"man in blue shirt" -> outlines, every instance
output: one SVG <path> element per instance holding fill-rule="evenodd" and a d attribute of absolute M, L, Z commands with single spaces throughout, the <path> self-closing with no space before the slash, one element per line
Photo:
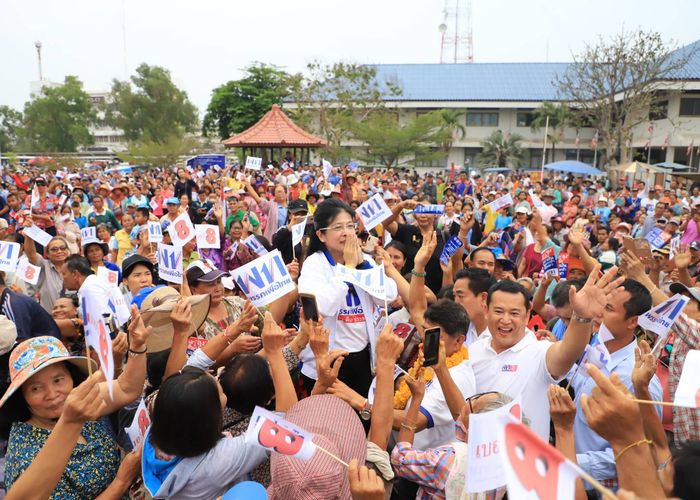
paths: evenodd
<path fill-rule="evenodd" d="M 623 290 L 614 295 L 605 307 L 602 317 L 596 318 L 593 326 L 599 328 L 599 335 L 603 325 L 612 335 L 612 339 L 603 343 L 610 354 L 610 361 L 600 370 L 607 376 L 617 373 L 622 383 L 633 393 L 632 374 L 635 363 L 635 352 L 637 341 L 634 334 L 639 316 L 651 308 L 652 304 L 651 295 L 643 285 L 633 279 L 626 279 L 621 286 Z M 581 367 L 573 377 L 571 385 L 574 389 L 576 396 L 577 412 L 574 423 L 574 432 L 578 465 L 597 480 L 605 480 L 609 487 L 613 485 L 617 478 L 614 455 L 611 445 L 588 426 L 580 402 L 582 393 L 589 395 L 596 384 Z M 654 400 L 659 401 L 663 399 L 662 389 L 658 378 L 654 375 L 649 386 L 650 392 Z M 656 410 L 661 418 L 660 406 Z"/>
<path fill-rule="evenodd" d="M 11 291 L 5 284 L 5 273 L 0 271 L 0 314 L 3 314 L 15 324 L 17 332 L 17 342 L 31 338 L 41 336 L 51 336 L 61 339 L 62 337 L 58 326 L 50 314 L 35 300 L 25 295 Z"/>

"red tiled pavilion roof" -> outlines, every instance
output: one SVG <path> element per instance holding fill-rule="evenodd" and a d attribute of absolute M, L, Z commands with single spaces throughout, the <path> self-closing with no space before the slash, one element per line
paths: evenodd
<path fill-rule="evenodd" d="M 274 104 L 271 109 L 255 124 L 248 129 L 223 141 L 225 147 L 318 147 L 327 145 L 327 141 L 305 131 L 297 125 L 282 111 L 278 105 Z"/>

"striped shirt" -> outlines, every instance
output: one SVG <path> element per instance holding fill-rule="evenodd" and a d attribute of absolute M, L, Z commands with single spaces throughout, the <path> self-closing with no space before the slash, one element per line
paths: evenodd
<path fill-rule="evenodd" d="M 687 354 L 690 349 L 700 349 L 700 323 L 692 319 L 685 313 L 681 312 L 670 330 L 675 333 L 669 366 L 668 388 L 671 401 L 673 400 Z M 700 440 L 700 409 L 673 406 L 673 432 L 676 445 L 691 440 L 695 441 Z"/>

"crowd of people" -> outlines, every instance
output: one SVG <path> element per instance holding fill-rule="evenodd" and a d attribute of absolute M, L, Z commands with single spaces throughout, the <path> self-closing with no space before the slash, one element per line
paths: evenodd
<path fill-rule="evenodd" d="M 700 185 L 658 185 L 633 178 L 595 179 L 557 174 L 536 181 L 516 172 L 478 175 L 446 171 L 421 175 L 412 170 L 294 165 L 292 157 L 257 171 L 242 166 L 147 169 L 125 173 L 92 168 L 45 170 L 33 167 L 5 167 L 0 195 L 0 244 L 19 243 L 22 260 L 38 268 L 38 281 L 10 268 L 0 271 L 0 431 L 7 498 L 211 498 L 501 499 L 507 487 L 466 494 L 470 415 L 485 414 L 519 400 L 527 426 L 597 482 L 577 479 L 575 499 L 598 498 L 600 484 L 626 499 L 700 498 L 700 409 L 638 401 L 673 402 L 687 354 L 700 346 Z M 98 353 L 87 348 L 83 298 L 108 286 L 105 271 L 116 272 L 116 285 L 130 312 L 124 325 L 109 323 L 114 377 L 110 382 Z M 258 258 L 256 247 L 279 252 L 296 287 L 263 307 L 255 307 L 231 273 Z M 294 441 L 279 440 L 272 452 L 245 437 L 256 407 L 266 408 L 309 433 L 322 450 L 304 461 L 282 451 Z M 174 221 L 185 213 L 193 223 L 218 227 L 220 248 L 198 248 L 196 237 L 182 244 L 182 285 L 163 279 L 153 226 L 160 227 L 164 244 L 173 244 Z M 664 339 L 638 326 L 639 317 L 677 293 L 689 298 Z M 386 301 L 336 276 L 339 265 L 362 270 L 383 266 Z M 375 227 L 365 227 L 357 208 L 377 194 L 392 212 Z M 438 360 L 425 361 L 424 331 L 439 328 Z M 586 363 L 586 352 L 601 343 L 610 357 L 604 365 Z M 313 315 L 302 309 L 300 295 L 315 299 Z M 140 443 L 127 430 L 134 422 L 144 426 Z M 35 241 L 33 226 L 51 235 L 49 241 Z M 96 239 L 84 242 L 81 230 L 94 226 Z M 307 221 L 300 243 L 292 229 Z M 445 246 L 460 247 L 445 258 Z"/>

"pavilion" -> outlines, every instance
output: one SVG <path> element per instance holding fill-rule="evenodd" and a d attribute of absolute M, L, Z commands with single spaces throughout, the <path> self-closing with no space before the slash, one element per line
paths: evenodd
<path fill-rule="evenodd" d="M 246 130 L 223 141 L 225 148 L 243 148 L 243 157 L 252 156 L 262 157 L 264 166 L 274 160 L 282 163 L 287 154 L 291 154 L 297 164 L 310 161 L 310 150 L 328 145 L 326 140 L 315 136 L 295 124 L 281 109 L 278 104 L 274 104 L 271 109 L 256 123 Z"/>

